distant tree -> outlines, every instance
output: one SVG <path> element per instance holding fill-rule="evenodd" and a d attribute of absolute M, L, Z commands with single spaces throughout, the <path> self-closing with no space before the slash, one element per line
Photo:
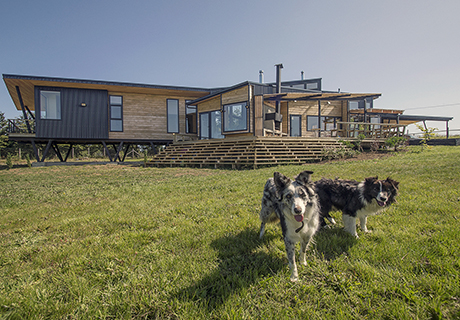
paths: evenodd
<path fill-rule="evenodd" d="M 4 113 L 0 111 L 0 157 L 5 156 L 6 156 L 6 152 L 5 152 L 8 147 L 7 125 L 7 121 L 5 118 Z"/>

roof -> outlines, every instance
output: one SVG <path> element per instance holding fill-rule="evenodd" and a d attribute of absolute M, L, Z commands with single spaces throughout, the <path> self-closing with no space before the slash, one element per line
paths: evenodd
<path fill-rule="evenodd" d="M 16 87 L 18 86 L 24 103 L 30 110 L 34 110 L 35 105 L 34 100 L 34 86 L 46 86 L 88 89 L 106 90 L 113 92 L 139 93 L 152 94 L 160 94 L 180 96 L 186 96 L 190 98 L 198 98 L 207 95 L 217 89 L 180 86 L 156 85 L 107 81 L 48 77 L 37 76 L 19 75 L 3 74 L 3 79 L 6 85 L 10 95 L 17 109 L 21 111 L 21 107 Z"/>

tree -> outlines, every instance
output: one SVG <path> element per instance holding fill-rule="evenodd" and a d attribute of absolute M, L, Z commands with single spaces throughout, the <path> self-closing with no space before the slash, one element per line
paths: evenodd
<path fill-rule="evenodd" d="M 5 152 L 8 147 L 9 143 L 8 144 L 7 127 L 7 121 L 5 118 L 4 113 L 0 111 L 0 158 L 2 155 L 6 156 L 6 152 Z"/>

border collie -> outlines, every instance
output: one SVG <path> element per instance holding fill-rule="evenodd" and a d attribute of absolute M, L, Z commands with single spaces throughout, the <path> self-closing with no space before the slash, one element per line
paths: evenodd
<path fill-rule="evenodd" d="M 369 232 L 366 225 L 368 216 L 377 214 L 395 202 L 395 198 L 398 192 L 399 182 L 388 178 L 385 180 L 378 180 L 378 177 L 367 177 L 364 181 L 360 182 L 354 180 L 328 179 L 322 179 L 315 182 L 315 187 L 319 200 L 321 209 L 320 216 L 320 220 L 321 226 L 326 226 L 325 218 L 329 220 L 332 224 L 336 224 L 334 220 L 329 214 L 330 210 L 336 209 L 342 211 L 342 215 L 345 231 L 358 238 L 356 230 L 356 219 L 359 218 L 361 229 L 365 232 Z"/>
<path fill-rule="evenodd" d="M 273 178 L 268 179 L 264 189 L 262 201 L 262 207 L 259 216 L 261 221 L 260 234 L 260 238 L 264 236 L 266 223 L 272 223 L 280 221 L 283 236 L 288 260 L 291 272 L 290 281 L 298 281 L 298 273 L 295 258 L 295 246 L 297 242 L 301 242 L 300 259 L 301 264 L 306 265 L 306 252 L 307 248 L 319 226 L 319 209 L 317 197 L 310 177 L 313 172 L 309 171 L 303 171 L 293 181 L 279 172 L 275 172 Z"/>

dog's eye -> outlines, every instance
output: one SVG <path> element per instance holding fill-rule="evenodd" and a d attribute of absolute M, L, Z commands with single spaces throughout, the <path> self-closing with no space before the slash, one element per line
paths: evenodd
<path fill-rule="evenodd" d="M 287 194 L 286 197 L 286 199 L 291 199 L 292 197 L 292 195 L 291 194 Z"/>

